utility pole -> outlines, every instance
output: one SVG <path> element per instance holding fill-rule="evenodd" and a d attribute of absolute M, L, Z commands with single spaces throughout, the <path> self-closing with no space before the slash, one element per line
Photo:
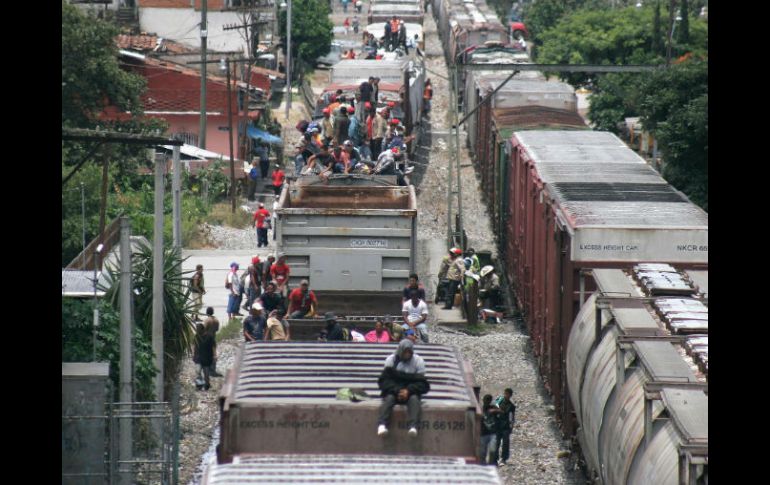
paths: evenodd
<path fill-rule="evenodd" d="M 460 71 L 455 58 L 455 88 L 455 104 L 453 108 L 453 122 L 455 133 L 454 132 L 455 143 L 454 141 L 455 150 L 454 154 L 457 172 L 457 208 L 458 212 L 457 219 L 457 230 L 459 234 L 459 241 L 460 247 L 464 250 L 466 249 L 465 244 L 463 227 L 462 206 L 461 177 L 461 167 L 459 155 L 459 116 L 458 112 L 459 108 L 460 82 Z"/>
<path fill-rule="evenodd" d="M 173 209 L 173 246 L 176 248 L 181 249 L 182 245 L 181 236 L 181 184 L 180 180 L 181 176 L 180 150 L 180 146 L 173 146 L 173 176 L 172 181 Z"/>
<path fill-rule="evenodd" d="M 108 188 L 108 168 L 110 151 L 109 148 L 104 151 L 104 158 L 102 162 L 102 172 L 101 195 L 100 207 L 99 224 L 99 232 L 98 241 L 100 245 L 104 243 L 106 219 L 107 192 Z M 101 265 L 99 262 L 99 269 L 101 269 Z"/>
<path fill-rule="evenodd" d="M 287 0 L 287 48 L 286 57 L 287 61 L 286 68 L 287 89 L 286 110 L 286 114 L 285 114 L 287 121 L 289 118 L 289 113 L 291 108 L 292 96 L 291 84 L 292 64 L 291 44 L 292 8 L 292 0 Z"/>
<path fill-rule="evenodd" d="M 449 158 L 449 164 L 447 174 L 447 242 L 448 248 L 454 246 L 452 227 L 452 186 L 453 164 L 455 157 L 456 156 L 452 155 Z M 456 102 L 454 98 L 455 92 L 451 85 L 451 79 L 450 82 L 450 103 L 454 106 L 456 106 Z M 453 150 L 451 138 L 449 142 L 450 146 Z"/>
<path fill-rule="evenodd" d="M 80 181 L 81 199 L 81 216 L 82 222 L 82 243 L 83 247 L 82 254 L 82 269 L 85 270 L 86 268 L 86 260 L 85 256 L 86 242 L 86 237 L 85 214 L 85 192 L 84 183 Z"/>
<path fill-rule="evenodd" d="M 130 239 L 130 220 L 123 215 L 120 219 L 120 402 L 125 403 L 133 401 L 133 366 L 132 359 L 133 355 L 132 342 L 132 314 L 131 297 L 132 285 Z M 124 417 L 120 422 L 120 444 L 119 453 L 121 462 L 130 462 L 132 458 L 132 423 L 130 418 Z M 129 485 L 134 482 L 132 474 L 120 474 L 121 484 Z"/>
<path fill-rule="evenodd" d="M 206 111 L 207 67 L 207 0 L 202 0 L 201 5 L 201 22 L 200 26 L 201 48 L 201 86 L 200 109 L 200 119 L 199 126 L 198 147 L 206 149 L 206 132 L 207 126 Z"/>
<path fill-rule="evenodd" d="M 153 294 L 152 311 L 152 345 L 155 358 L 155 365 L 158 370 L 155 381 L 156 402 L 163 402 L 164 364 L 163 317 L 163 295 L 164 291 L 163 270 L 163 236 L 164 220 L 163 211 L 164 189 L 164 173 L 166 166 L 166 161 L 165 157 L 155 157 L 155 188 L 153 251 L 153 283 L 152 290 Z"/>
<path fill-rule="evenodd" d="M 672 53 L 673 30 L 674 28 L 676 4 L 676 0 L 670 0 L 669 7 L 669 19 L 668 40 L 666 50 L 666 65 L 670 65 Z"/>
<path fill-rule="evenodd" d="M 236 197 L 235 174 L 233 152 L 233 137 L 232 114 L 231 76 L 230 65 L 230 60 L 229 57 L 225 59 L 226 65 L 227 98 L 228 122 L 230 157 L 231 192 L 231 208 L 233 213 L 235 213 L 236 207 Z"/>

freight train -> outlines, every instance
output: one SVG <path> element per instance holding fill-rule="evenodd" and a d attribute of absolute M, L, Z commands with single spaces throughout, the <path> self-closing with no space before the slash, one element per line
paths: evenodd
<path fill-rule="evenodd" d="M 640 322 L 598 324 L 593 340 L 573 338 L 582 317 L 581 306 L 594 291 L 613 292 L 595 279 L 605 270 L 628 277 L 645 264 L 664 264 L 666 276 L 684 270 L 685 292 L 707 281 L 708 257 L 708 215 L 671 186 L 646 162 L 611 133 L 592 131 L 577 113 L 574 89 L 564 83 L 548 81 L 538 72 L 522 72 L 493 94 L 511 72 L 462 69 L 463 64 L 514 64 L 529 61 L 522 51 L 517 56 L 515 46 L 486 42 L 497 22 L 485 18 L 485 2 L 433 0 L 432 7 L 450 68 L 458 66 L 459 109 L 468 117 L 465 126 L 468 145 L 491 218 L 504 276 L 530 333 L 539 370 L 554 401 L 562 431 L 579 442 L 591 478 L 603 484 L 646 483 L 707 483 L 707 389 L 698 370 L 707 370 L 707 335 L 686 341 L 671 329 L 659 324 L 654 345 L 624 328 Z M 692 375 L 684 373 L 684 364 L 671 357 L 701 346 Z M 570 367 L 569 359 L 595 357 L 601 346 L 604 367 Z M 612 374 L 607 358 L 623 341 L 623 371 Z M 707 299 L 700 295 L 700 303 L 678 302 L 681 308 L 707 308 Z M 642 388 L 660 388 L 645 409 Z M 662 378 L 669 370 L 685 383 L 678 387 Z M 644 299 L 636 290 L 628 300 Z M 469 11 L 480 11 L 468 20 Z"/>

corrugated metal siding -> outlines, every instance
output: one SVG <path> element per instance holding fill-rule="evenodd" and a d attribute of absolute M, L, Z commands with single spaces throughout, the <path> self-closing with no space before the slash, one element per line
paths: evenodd
<path fill-rule="evenodd" d="M 502 484 L 496 469 L 484 466 L 465 464 L 464 460 L 415 456 L 407 458 L 383 455 L 330 455 L 281 455 L 272 457 L 245 457 L 232 464 L 210 466 L 204 476 L 203 485 L 240 485 L 245 483 L 276 484 L 308 484 L 325 483 L 348 484 L 463 484 L 498 485 Z"/>

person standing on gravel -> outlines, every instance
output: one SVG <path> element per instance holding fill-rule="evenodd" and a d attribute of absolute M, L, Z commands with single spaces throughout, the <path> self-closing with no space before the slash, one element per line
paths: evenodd
<path fill-rule="evenodd" d="M 246 292 L 247 300 L 244 306 L 248 311 L 254 301 L 259 295 L 261 292 L 261 281 L 262 277 L 260 269 L 260 259 L 258 256 L 254 256 L 251 261 L 251 264 L 248 266 L 247 271 L 248 278 L 247 279 Z"/>
<path fill-rule="evenodd" d="M 207 317 L 203 324 L 206 330 L 212 334 L 215 337 L 220 327 L 220 323 L 216 317 L 214 317 L 214 307 L 207 307 L 206 313 Z M 214 338 L 213 349 L 213 355 L 209 370 L 210 377 L 224 377 L 216 369 L 217 357 L 216 346 L 216 341 Z"/>
<path fill-rule="evenodd" d="M 275 195 L 280 195 L 284 182 L 285 178 L 285 174 L 280 165 L 276 163 L 275 168 L 272 175 L 273 185 Z"/>
<path fill-rule="evenodd" d="M 511 388 L 506 388 L 503 395 L 497 399 L 498 406 L 501 412 L 498 416 L 497 441 L 496 441 L 497 447 L 501 447 L 500 465 L 505 465 L 510 457 L 510 436 L 515 419 L 515 415 L 516 407 L 511 400 L 513 392 Z"/>
<path fill-rule="evenodd" d="M 465 270 L 463 261 L 461 257 L 462 253 L 461 249 L 454 247 L 449 250 L 449 255 L 443 258 L 441 267 L 438 274 L 439 285 L 445 285 L 445 309 L 452 309 L 455 294 L 462 280 L 462 276 Z M 440 292 L 437 291 L 437 295 L 435 303 L 438 303 Z"/>
<path fill-rule="evenodd" d="M 203 266 L 199 263 L 196 267 L 196 271 L 190 281 L 190 290 L 193 298 L 194 306 L 194 321 L 200 321 L 199 314 L 202 307 L 202 296 L 206 293 L 204 285 Z"/>
<path fill-rule="evenodd" d="M 267 257 L 266 261 L 261 262 L 262 283 L 262 287 L 266 289 L 271 280 L 270 270 L 275 261 L 275 256 L 271 254 Z"/>
<path fill-rule="evenodd" d="M 259 175 L 258 161 L 257 158 L 253 158 L 249 175 L 249 187 L 247 197 L 249 201 L 254 201 L 256 192 L 257 179 Z"/>
<path fill-rule="evenodd" d="M 501 413 L 500 409 L 492 403 L 492 395 L 487 394 L 483 396 L 482 405 L 482 409 L 483 413 L 480 446 L 479 453 L 481 465 L 493 464 L 497 465 L 497 441 L 498 425 L 499 421 L 498 417 Z"/>
<path fill-rule="evenodd" d="M 229 291 L 227 313 L 228 311 L 228 319 L 232 319 L 233 317 L 242 315 L 239 311 L 241 289 L 240 284 L 240 279 L 237 272 L 238 272 L 239 266 L 237 262 L 233 262 L 229 265 L 231 269 L 226 278 L 225 286 Z"/>
<path fill-rule="evenodd" d="M 258 242 L 257 247 L 268 247 L 268 228 L 264 221 L 270 217 L 270 213 L 264 207 L 264 203 L 259 203 L 259 206 L 254 215 L 254 221 L 256 229 Z"/>
<path fill-rule="evenodd" d="M 193 360 L 197 365 L 197 373 L 195 383 L 197 390 L 208 390 L 210 387 L 210 379 L 209 368 L 212 362 L 213 354 L 213 347 L 212 343 L 214 340 L 206 331 L 205 327 L 202 323 L 198 323 L 196 327 L 195 344 L 193 356 Z"/>
<path fill-rule="evenodd" d="M 408 435 L 415 438 L 418 434 L 417 426 L 420 421 L 421 411 L 421 396 L 429 392 L 430 386 L 425 376 L 426 369 L 424 360 L 414 352 L 414 344 L 409 338 L 400 342 L 396 352 L 386 358 L 384 368 L 378 380 L 378 384 L 383 398 L 380 408 L 377 432 L 378 436 L 383 436 L 387 435 L 393 408 L 397 403 L 407 405 L 408 415 Z"/>

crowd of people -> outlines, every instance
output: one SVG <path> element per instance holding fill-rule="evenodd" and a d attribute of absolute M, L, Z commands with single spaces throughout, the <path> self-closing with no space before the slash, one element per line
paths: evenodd
<path fill-rule="evenodd" d="M 439 282 L 434 303 L 445 302 L 444 309 L 452 309 L 459 297 L 466 310 L 466 314 L 477 312 L 482 315 L 482 319 L 492 323 L 499 323 L 499 314 L 496 310 L 502 303 L 499 277 L 495 272 L 494 266 L 488 264 L 482 268 L 474 249 L 469 247 L 464 253 L 461 248 L 454 247 L 449 249 L 448 254 L 443 258 L 438 275 Z M 471 295 L 478 295 L 474 307 Z"/>

